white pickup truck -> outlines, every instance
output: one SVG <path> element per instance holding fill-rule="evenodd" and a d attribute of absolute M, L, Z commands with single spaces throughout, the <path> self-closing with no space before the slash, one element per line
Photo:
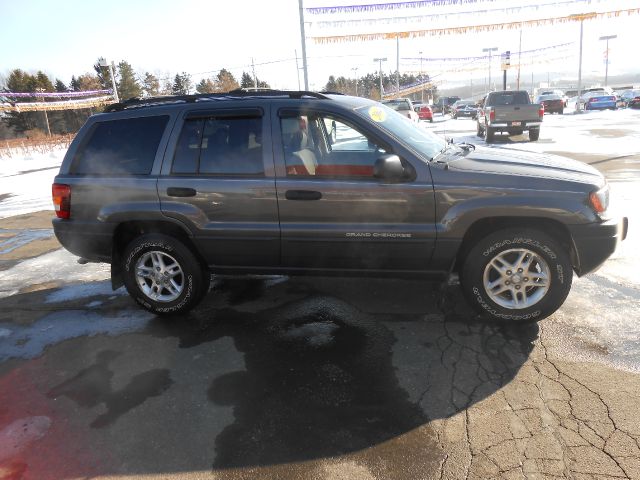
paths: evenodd
<path fill-rule="evenodd" d="M 544 114 L 544 107 L 539 104 L 531 104 L 527 91 L 498 91 L 489 93 L 478 111 L 477 122 L 477 135 L 484 138 L 487 143 L 492 143 L 496 132 L 506 132 L 510 135 L 521 135 L 525 130 L 529 132 L 529 141 L 538 141 L 540 129 Z"/>

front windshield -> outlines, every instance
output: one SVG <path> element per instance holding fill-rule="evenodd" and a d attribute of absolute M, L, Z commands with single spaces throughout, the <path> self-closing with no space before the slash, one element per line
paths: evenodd
<path fill-rule="evenodd" d="M 356 112 L 369 120 L 371 120 L 390 133 L 399 140 L 406 143 L 414 150 L 430 160 L 446 147 L 446 141 L 427 130 L 418 124 L 409 120 L 405 117 L 394 110 L 382 104 L 376 104 L 362 107 L 355 109 Z"/>

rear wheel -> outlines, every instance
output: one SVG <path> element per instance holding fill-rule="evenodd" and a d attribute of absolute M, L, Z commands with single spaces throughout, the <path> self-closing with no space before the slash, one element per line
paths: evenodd
<path fill-rule="evenodd" d="M 569 292 L 572 281 L 572 269 L 568 254 L 554 239 L 537 230 L 521 229 L 506 229 L 489 235 L 479 240 L 469 252 L 464 260 L 461 275 L 461 285 L 466 298 L 475 309 L 493 320 L 523 322 L 540 320 L 552 314 L 563 304 Z"/>
<path fill-rule="evenodd" d="M 484 134 L 479 122 L 477 122 L 477 131 L 476 135 L 479 137 L 483 137 Z"/>
<path fill-rule="evenodd" d="M 539 138 L 540 133 L 540 129 L 536 129 L 530 129 L 529 132 L 529 137 L 530 141 L 537 141 Z"/>
<path fill-rule="evenodd" d="M 125 286 L 132 298 L 144 308 L 157 315 L 168 315 L 185 313 L 197 305 L 208 290 L 210 281 L 210 274 L 184 244 L 174 237 L 161 234 L 146 234 L 134 239 L 124 250 L 122 268 Z"/>
<path fill-rule="evenodd" d="M 486 143 L 491 143 L 494 141 L 495 137 L 495 131 L 491 128 L 487 126 L 486 126 L 484 130 L 484 138 Z"/>

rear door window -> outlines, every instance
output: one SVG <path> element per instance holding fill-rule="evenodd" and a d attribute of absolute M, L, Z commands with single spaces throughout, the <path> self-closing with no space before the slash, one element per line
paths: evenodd
<path fill-rule="evenodd" d="M 220 118 L 208 118 L 186 119 L 178 141 L 171 171 L 173 174 L 200 175 L 247 175 L 260 176 L 264 174 L 262 139 L 262 117 L 224 117 Z"/>
<path fill-rule="evenodd" d="M 85 142 L 81 146 L 75 157 L 70 170 L 70 174 L 88 175 L 142 175 L 150 173 L 153 165 L 160 141 L 164 133 L 169 117 L 165 115 L 106 121 L 96 123 L 90 131 Z"/>

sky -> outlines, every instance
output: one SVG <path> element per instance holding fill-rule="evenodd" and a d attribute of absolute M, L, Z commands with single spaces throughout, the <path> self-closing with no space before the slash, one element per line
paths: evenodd
<path fill-rule="evenodd" d="M 216 74 L 222 67 L 230 70 L 238 79 L 244 70 L 251 73 L 253 61 L 258 78 L 270 83 L 272 87 L 297 89 L 299 80 L 303 88 L 302 58 L 296 68 L 296 55 L 302 56 L 298 0 L 237 0 L 232 2 L 184 0 L 112 0 L 105 2 L 70 0 L 0 0 L 0 46 L 0 75 L 5 77 L 14 67 L 33 72 L 39 69 L 68 83 L 72 76 L 94 71 L 92 66 L 100 55 L 114 61 L 127 60 L 141 76 L 147 70 L 162 78 L 173 78 L 177 72 L 189 72 L 195 81 Z M 388 72 L 395 71 L 397 63 L 396 40 L 318 44 L 312 37 L 363 32 L 392 32 L 559 16 L 572 13 L 640 7 L 637 0 L 525 1 L 509 0 L 477 1 L 461 0 L 460 4 L 353 14 L 305 15 L 310 89 L 321 90 L 330 75 L 352 77 L 374 72 L 378 69 L 377 57 L 389 58 L 382 68 Z M 584 47 L 583 76 L 604 75 L 604 43 L 598 40 L 599 36 L 615 34 L 619 37 L 610 42 L 609 74 L 640 72 L 640 64 L 628 60 L 636 58 L 640 35 L 636 28 L 640 14 L 599 21 L 584 21 Z M 400 40 L 400 71 L 419 73 L 420 62 L 409 58 L 481 56 L 483 47 L 498 47 L 498 53 L 511 49 L 513 62 L 519 47 L 519 30 L 503 31 Z M 523 28 L 522 51 L 574 42 L 565 48 L 545 51 L 534 60 L 538 63 L 522 66 L 522 78 L 547 74 L 551 81 L 566 83 L 577 76 L 579 23 L 565 23 L 551 27 Z M 444 85 L 469 82 L 486 83 L 489 63 L 486 59 L 461 63 L 422 61 L 422 68 Z M 375 0 L 304 0 L 304 8 L 327 6 L 375 3 Z M 361 23 L 330 27 L 322 22 L 357 20 Z M 499 60 L 498 56 L 492 61 L 493 81 L 498 80 Z M 500 12 L 501 7 L 524 7 L 521 12 Z M 475 10 L 492 10 L 483 14 L 464 14 Z M 536 9 L 531 5 L 547 5 Z"/>

